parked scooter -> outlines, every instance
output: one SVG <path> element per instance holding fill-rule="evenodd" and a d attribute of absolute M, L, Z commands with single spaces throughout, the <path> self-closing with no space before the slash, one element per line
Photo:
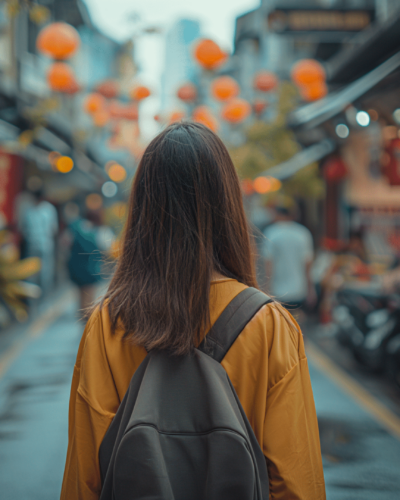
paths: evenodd
<path fill-rule="evenodd" d="M 369 289 L 358 290 L 354 289 L 343 289 L 337 293 L 338 304 L 333 313 L 333 319 L 338 328 L 337 338 L 341 343 L 350 347 L 354 356 L 359 362 L 373 371 L 383 371 L 389 358 L 388 348 L 392 349 L 391 362 L 394 366 L 391 369 L 392 373 L 396 371 L 397 355 L 397 343 L 391 344 L 393 338 L 400 334 L 400 295 L 394 294 L 388 295 Z"/>

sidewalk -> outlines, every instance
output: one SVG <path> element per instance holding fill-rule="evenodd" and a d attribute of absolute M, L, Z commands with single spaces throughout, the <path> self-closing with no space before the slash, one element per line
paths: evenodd
<path fill-rule="evenodd" d="M 75 315 L 77 304 L 75 291 L 69 289 L 55 298 L 51 305 L 15 339 L 15 343 L 0 355 L 0 488 L 2 500 L 55 500 L 59 497 L 67 444 L 68 402 L 72 372 L 83 325 L 77 322 Z M 328 500 L 398 500 L 400 488 L 399 464 L 400 460 L 400 420 L 348 375 L 330 361 L 310 342 L 306 346 L 319 422 Z"/>

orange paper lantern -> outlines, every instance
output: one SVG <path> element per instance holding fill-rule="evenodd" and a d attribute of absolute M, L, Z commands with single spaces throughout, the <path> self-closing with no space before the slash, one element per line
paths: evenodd
<path fill-rule="evenodd" d="M 214 132 L 218 131 L 219 125 L 218 120 L 214 117 L 210 109 L 206 106 L 198 106 L 193 112 L 193 120 L 198 123 L 200 123 L 208 127 Z"/>
<path fill-rule="evenodd" d="M 252 109 L 250 104 L 246 100 L 239 98 L 235 98 L 228 102 L 224 107 L 222 111 L 221 115 L 223 119 L 232 123 L 239 123 L 245 120 L 250 114 Z"/>
<path fill-rule="evenodd" d="M 185 112 L 176 110 L 178 111 L 176 111 L 172 112 L 169 117 L 168 123 L 170 124 L 173 123 L 178 122 L 185 118 L 186 115 Z"/>
<path fill-rule="evenodd" d="M 60 92 L 67 92 L 76 81 L 74 73 L 72 69 L 68 64 L 61 62 L 54 62 L 50 67 L 47 73 L 47 81 L 49 86 L 53 91 Z"/>
<path fill-rule="evenodd" d="M 102 109 L 93 114 L 93 124 L 97 127 L 104 127 L 108 122 L 110 117 L 109 113 L 106 110 Z"/>
<path fill-rule="evenodd" d="M 151 94 L 150 90 L 147 87 L 143 86 L 136 86 L 131 90 L 130 95 L 133 100 L 140 101 L 150 96 Z"/>
<path fill-rule="evenodd" d="M 213 97 L 218 100 L 223 101 L 236 97 L 239 94 L 240 88 L 237 82 L 232 78 L 228 76 L 223 76 L 214 80 L 211 86 L 211 92 Z"/>
<path fill-rule="evenodd" d="M 254 88 L 262 92 L 266 92 L 274 90 L 278 84 L 278 80 L 276 76 L 271 72 L 263 70 L 256 74 L 253 84 Z"/>
<path fill-rule="evenodd" d="M 304 100 L 309 102 L 317 100 L 322 98 L 327 95 L 328 91 L 327 87 L 325 82 L 316 82 L 306 86 L 301 87 L 300 92 L 301 96 Z"/>
<path fill-rule="evenodd" d="M 78 50 L 80 43 L 80 38 L 78 33 L 74 27 L 64 22 L 55 22 L 43 28 L 37 37 L 36 44 L 38 51 L 47 56 L 59 60 L 64 60 L 69 58 Z"/>
<path fill-rule="evenodd" d="M 317 83 L 324 82 L 326 77 L 325 71 L 321 64 L 315 60 L 311 59 L 305 59 L 297 62 L 293 67 L 291 73 L 291 77 L 294 83 L 301 87 L 306 86 Z"/>
<path fill-rule="evenodd" d="M 258 116 L 262 114 L 268 106 L 268 102 L 263 99 L 255 99 L 255 100 L 253 103 L 253 108 L 256 115 Z"/>
<path fill-rule="evenodd" d="M 84 102 L 83 106 L 86 113 L 91 114 L 95 113 L 99 111 L 105 107 L 105 99 L 101 94 L 97 93 L 92 93 L 87 96 Z"/>
<path fill-rule="evenodd" d="M 266 177 L 261 176 L 259 177 L 258 177 L 254 180 L 253 185 L 255 191 L 260 194 L 264 194 L 270 191 L 271 185 L 271 181 Z"/>
<path fill-rule="evenodd" d="M 227 54 L 223 52 L 219 46 L 213 41 L 209 39 L 201 39 L 196 45 L 194 51 L 194 56 L 196 60 L 200 65 L 206 69 L 211 70 L 216 68 L 222 64 L 227 58 Z"/>
<path fill-rule="evenodd" d="M 196 87 L 192 84 L 188 83 L 183 85 L 178 89 L 177 93 L 177 97 L 183 101 L 186 102 L 192 102 L 196 100 L 197 96 L 197 91 Z"/>
<path fill-rule="evenodd" d="M 122 112 L 122 118 L 126 120 L 137 121 L 139 116 L 137 104 L 133 103 L 123 107 Z"/>
<path fill-rule="evenodd" d="M 81 87 L 80 86 L 76 80 L 75 80 L 71 82 L 71 83 L 64 91 L 64 93 L 69 95 L 73 95 L 81 91 Z"/>
<path fill-rule="evenodd" d="M 116 97 L 118 95 L 119 89 L 117 82 L 113 80 L 105 80 L 97 84 L 95 88 L 96 92 L 108 99 L 112 99 Z"/>

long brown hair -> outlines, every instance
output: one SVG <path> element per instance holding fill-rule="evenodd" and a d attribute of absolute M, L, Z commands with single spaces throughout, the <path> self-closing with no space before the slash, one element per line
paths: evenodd
<path fill-rule="evenodd" d="M 209 324 L 209 298 L 211 277 L 215 271 L 250 286 L 257 286 L 249 233 L 242 202 L 239 180 L 228 152 L 219 137 L 203 125 L 190 122 L 182 122 L 169 126 L 149 144 L 139 164 L 130 195 L 128 220 L 125 228 L 121 255 L 113 278 L 102 302 L 108 304 L 113 330 L 121 320 L 127 338 L 149 350 L 163 349 L 179 355 L 189 353 L 199 340 L 202 332 Z"/>

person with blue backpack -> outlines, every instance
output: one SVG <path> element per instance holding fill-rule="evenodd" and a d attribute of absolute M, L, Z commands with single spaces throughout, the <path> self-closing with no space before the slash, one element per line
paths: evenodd
<path fill-rule="evenodd" d="M 219 137 L 200 123 L 182 122 L 170 125 L 152 141 L 144 152 L 133 183 L 120 256 L 107 292 L 92 312 L 82 337 L 73 374 L 69 412 L 69 442 L 60 500 L 322 500 L 326 499 L 317 419 L 302 335 L 296 320 L 277 302 L 258 290 L 255 276 L 253 247 L 243 208 L 239 180 L 228 152 Z"/>

